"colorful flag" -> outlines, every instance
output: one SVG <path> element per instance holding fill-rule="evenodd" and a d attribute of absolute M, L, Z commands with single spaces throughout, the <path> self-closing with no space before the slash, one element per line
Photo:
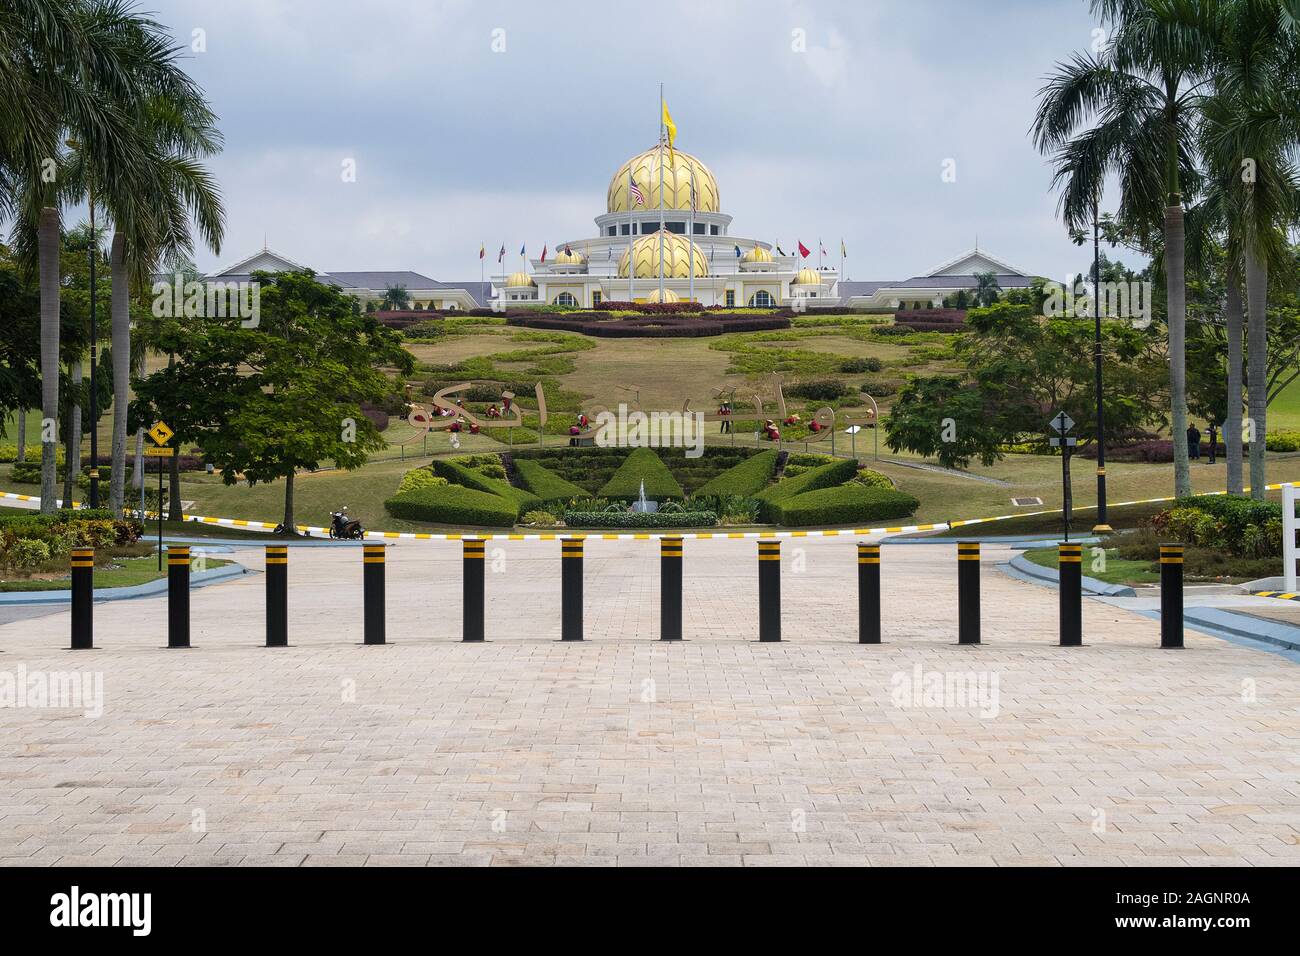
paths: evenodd
<path fill-rule="evenodd" d="M 806 247 L 801 241 L 798 241 L 798 245 L 797 247 L 800 254 L 803 258 L 807 258 L 811 254 L 811 250 Z"/>
<path fill-rule="evenodd" d="M 734 246 L 734 251 L 735 257 L 740 258 L 742 255 L 741 250 L 738 244 Z"/>
<path fill-rule="evenodd" d="M 634 180 L 630 180 L 630 184 L 629 186 L 635 205 L 644 206 L 645 204 L 644 195 L 637 185 Z"/>
<path fill-rule="evenodd" d="M 498 257 L 498 261 L 499 263 L 503 262 L 506 252 L 506 248 L 504 244 L 502 244 Z"/>
<path fill-rule="evenodd" d="M 775 246 L 777 254 L 781 256 L 785 256 L 786 255 L 778 243 L 776 243 Z"/>
<path fill-rule="evenodd" d="M 843 238 L 841 241 L 841 256 L 843 259 L 847 257 L 846 247 Z"/>
<path fill-rule="evenodd" d="M 485 245 L 481 244 L 479 255 L 480 260 L 483 260 L 485 257 Z"/>
<path fill-rule="evenodd" d="M 520 254 L 521 258 L 526 256 L 526 243 L 521 246 Z"/>
<path fill-rule="evenodd" d="M 667 142 L 670 154 L 670 160 L 675 162 L 674 144 L 675 142 L 676 128 L 665 102 L 661 100 L 662 110 L 662 121 L 666 132 Z"/>
<path fill-rule="evenodd" d="M 546 257 L 548 248 L 545 244 L 541 256 L 540 261 L 545 262 Z"/>
<path fill-rule="evenodd" d="M 566 245 L 563 252 L 567 255 L 572 255 L 570 245 L 566 243 Z"/>
<path fill-rule="evenodd" d="M 820 255 L 824 256 L 828 254 L 826 250 L 823 242 L 819 238 L 819 245 Z"/>

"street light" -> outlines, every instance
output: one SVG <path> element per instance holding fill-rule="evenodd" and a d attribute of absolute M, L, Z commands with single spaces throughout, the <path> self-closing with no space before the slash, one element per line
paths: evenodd
<path fill-rule="evenodd" d="M 90 290 L 90 333 L 91 343 L 90 366 L 90 383 L 91 465 L 89 473 L 89 504 L 92 509 L 99 507 L 99 481 L 97 443 L 98 423 L 97 361 L 98 342 L 96 300 L 97 283 L 96 266 L 98 246 L 95 225 L 95 210 L 93 187 L 87 178 L 90 232 L 89 272 Z M 74 150 L 80 150 L 80 143 L 74 139 L 67 139 L 65 145 Z M 79 446 L 80 435 L 74 437 Z"/>

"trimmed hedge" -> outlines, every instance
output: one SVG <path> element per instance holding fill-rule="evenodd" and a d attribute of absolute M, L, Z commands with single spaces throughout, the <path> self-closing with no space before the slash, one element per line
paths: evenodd
<path fill-rule="evenodd" d="M 834 487 L 821 488 L 766 504 L 774 522 L 789 527 L 849 525 L 860 525 L 865 522 L 905 518 L 915 513 L 920 504 L 916 498 L 903 492 L 855 484 L 847 484 Z"/>
<path fill-rule="evenodd" d="M 565 515 L 565 526 L 572 528 L 651 528 L 657 529 L 711 527 L 717 525 L 717 513 L 710 511 L 691 512 L 668 512 L 652 513 L 630 512 L 570 512 Z"/>
<path fill-rule="evenodd" d="M 472 469 L 452 461 L 436 459 L 431 464 L 434 473 L 445 478 L 453 484 L 501 497 L 514 505 L 514 518 L 525 512 L 540 507 L 542 499 L 526 490 L 512 486 L 505 480 L 487 477 Z"/>
<path fill-rule="evenodd" d="M 467 525 L 508 528 L 513 527 L 519 514 L 516 503 L 500 495 L 456 484 L 449 484 L 417 489 L 396 496 L 385 501 L 385 508 L 393 517 L 406 520 L 455 525 Z"/>
<path fill-rule="evenodd" d="M 639 497 L 641 484 L 644 480 L 646 498 L 657 500 L 681 498 L 685 495 L 680 484 L 654 450 L 649 448 L 636 448 L 627 457 L 598 493 L 602 497 L 613 499 L 634 500 Z"/>
<path fill-rule="evenodd" d="M 697 496 L 721 496 L 725 495 L 752 496 L 765 489 L 774 472 L 778 453 L 773 448 L 753 456 L 728 469 L 696 489 L 693 494 Z"/>
<path fill-rule="evenodd" d="M 760 515 L 764 520 L 779 523 L 773 506 L 803 493 L 843 484 L 857 475 L 857 461 L 851 458 L 838 460 L 811 469 L 793 477 L 783 479 L 776 484 L 755 495 L 761 506 Z"/>
<path fill-rule="evenodd" d="M 587 490 L 561 477 L 537 462 L 525 459 L 514 460 L 515 473 L 521 487 L 546 502 L 586 497 L 590 494 Z"/>

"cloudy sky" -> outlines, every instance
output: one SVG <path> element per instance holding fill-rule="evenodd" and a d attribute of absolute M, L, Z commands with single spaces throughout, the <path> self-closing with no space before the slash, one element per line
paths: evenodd
<path fill-rule="evenodd" d="M 196 258 L 202 269 L 238 261 L 263 245 L 320 270 L 411 269 L 444 280 L 478 279 L 478 245 L 530 251 L 593 235 L 610 177 L 626 158 L 655 142 L 660 81 L 678 128 L 678 144 L 712 167 L 734 234 L 783 243 L 848 245 L 847 277 L 858 280 L 911 277 L 978 244 L 1029 272 L 1062 278 L 1087 264 L 1056 218 L 1049 170 L 1028 137 L 1038 89 L 1054 62 L 1090 45 L 1096 25 L 1084 0 L 939 0 L 782 2 L 778 0 L 678 0 L 539 3 L 508 0 L 145 0 L 148 8 L 193 50 L 187 62 L 219 113 L 226 150 L 211 161 L 228 205 L 227 238 L 219 255 L 203 249 Z M 944 162 L 955 160 L 956 182 L 943 182 Z M 355 182 L 343 181 L 346 162 L 355 162 Z"/>

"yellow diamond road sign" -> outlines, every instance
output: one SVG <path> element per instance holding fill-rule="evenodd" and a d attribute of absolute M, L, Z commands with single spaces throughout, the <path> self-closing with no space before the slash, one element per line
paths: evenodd
<path fill-rule="evenodd" d="M 159 421 L 147 432 L 150 437 L 157 445 L 165 445 L 175 433 L 164 422 Z"/>

